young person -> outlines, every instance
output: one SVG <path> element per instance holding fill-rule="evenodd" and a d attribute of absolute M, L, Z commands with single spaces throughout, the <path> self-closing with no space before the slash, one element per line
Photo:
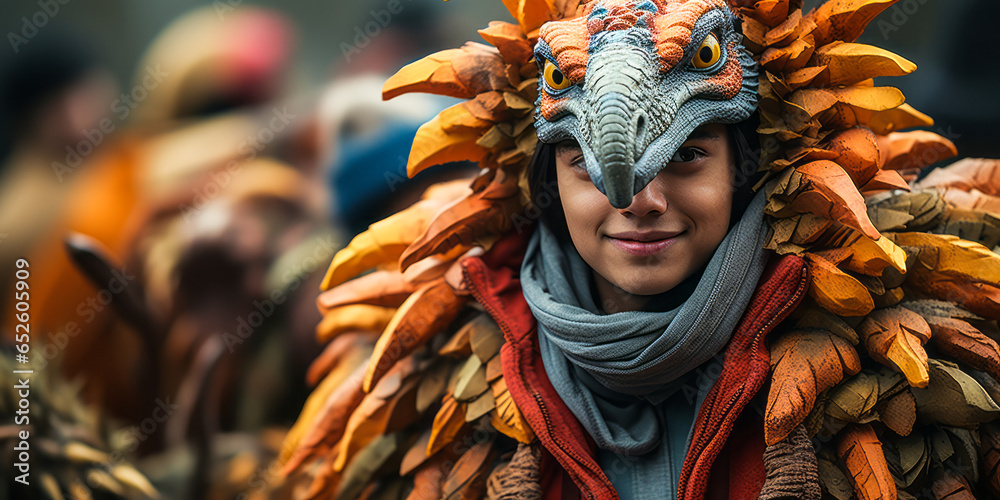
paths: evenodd
<path fill-rule="evenodd" d="M 745 406 L 761 384 L 737 376 L 738 385 L 749 384 L 740 404 L 723 414 L 698 414 L 721 372 L 751 374 L 721 355 L 738 325 L 795 305 L 793 300 L 745 313 L 772 253 L 762 249 L 767 230 L 763 217 L 763 195 L 751 201 L 750 177 L 756 172 L 756 157 L 744 134 L 750 125 L 707 124 L 696 128 L 665 165 L 625 208 L 614 208 L 588 175 L 580 145 L 572 140 L 539 145 L 530 174 L 532 191 L 539 194 L 550 181 L 557 185 L 558 203 L 544 213 L 527 246 L 520 274 L 521 287 L 537 326 L 537 342 L 541 363 L 530 364 L 535 376 L 523 378 L 525 392 L 537 391 L 547 377 L 559 399 L 549 398 L 548 411 L 559 415 L 565 425 L 538 432 L 544 444 L 571 441 L 583 435 L 597 446 L 579 443 L 589 454 L 581 460 L 561 460 L 567 477 L 582 476 L 596 464 L 607 479 L 596 473 L 587 490 L 598 497 L 647 498 L 677 498 L 683 465 L 693 440 L 725 443 L 733 426 L 713 424 L 721 417 L 755 423 L 743 431 L 760 439 L 740 441 L 740 445 L 758 450 L 737 449 L 737 458 L 711 456 L 718 448 L 699 456 L 706 465 L 689 465 L 684 483 L 707 483 L 712 471 L 739 479 L 734 485 L 724 479 L 714 481 L 709 490 L 716 494 L 738 489 L 740 495 L 757 497 L 764 480 L 761 416 Z M 784 291 L 784 295 L 801 298 L 802 262 L 788 257 L 778 278 L 771 274 L 763 281 Z M 544 455 L 554 466 L 558 452 L 549 451 Z M 714 390 L 717 395 L 729 388 L 724 384 Z"/>
<path fill-rule="evenodd" d="M 472 159 L 485 168 L 466 192 L 437 188 L 417 204 L 372 226 L 335 257 L 324 283 L 322 338 L 349 335 L 330 344 L 331 353 L 364 342 L 351 328 L 380 331 L 372 356 L 324 355 L 311 371 L 328 374 L 287 439 L 289 472 L 313 476 L 310 491 L 350 496 L 363 490 L 388 494 L 396 486 L 413 498 L 821 498 L 821 486 L 833 497 L 896 498 L 898 485 L 912 496 L 921 488 L 1000 494 L 997 467 L 986 477 L 945 449 L 904 474 L 895 460 L 919 433 L 941 435 L 940 426 L 962 426 L 983 443 L 1000 443 L 993 400 L 969 412 L 938 412 L 949 396 L 953 407 L 972 408 L 971 400 L 951 397 L 950 382 L 972 388 L 979 383 L 963 366 L 928 358 L 942 354 L 975 368 L 980 361 L 954 332 L 961 330 L 1000 352 L 976 327 L 995 330 L 996 323 L 959 321 L 971 314 L 1000 319 L 1000 258 L 976 243 L 924 232 L 928 224 L 954 216 L 938 194 L 892 191 L 866 201 L 895 215 L 872 222 L 863 195 L 910 188 L 896 169 L 928 166 L 926 151 L 953 151 L 950 141 L 926 132 L 898 133 L 898 129 L 930 124 L 892 89 L 873 87 L 870 78 L 913 70 L 903 59 L 852 42 L 887 2 L 828 2 L 805 14 L 797 1 L 648 0 L 538 1 L 505 2 L 518 24 L 494 23 L 479 32 L 497 49 L 473 45 L 432 55 L 401 70 L 383 86 L 384 98 L 420 90 L 470 99 L 420 127 L 407 165 L 412 173 L 454 159 Z M 856 413 L 833 400 L 860 395 L 871 394 Z M 937 228 L 988 241 L 970 231 Z M 925 299 L 953 301 L 943 310 Z M 383 321 L 358 320 L 362 310 Z M 374 266 L 380 271 L 347 281 Z"/>

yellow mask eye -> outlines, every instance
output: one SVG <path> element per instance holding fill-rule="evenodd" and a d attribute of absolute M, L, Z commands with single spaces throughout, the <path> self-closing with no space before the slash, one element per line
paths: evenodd
<path fill-rule="evenodd" d="M 699 47 L 692 60 L 693 66 L 698 69 L 706 69 L 715 65 L 721 57 L 721 47 L 719 42 L 715 35 L 710 33 L 704 40 Z"/>
<path fill-rule="evenodd" d="M 554 63 L 546 59 L 544 67 L 544 78 L 547 85 L 553 90 L 559 91 L 570 87 L 572 83 L 558 68 Z"/>

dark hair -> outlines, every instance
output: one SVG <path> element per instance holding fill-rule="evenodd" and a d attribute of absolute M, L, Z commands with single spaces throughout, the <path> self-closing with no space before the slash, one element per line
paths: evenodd
<path fill-rule="evenodd" d="M 731 124 L 726 126 L 732 150 L 734 151 L 735 168 L 734 177 L 734 194 L 730 219 L 730 227 L 740 220 L 756 193 L 753 188 L 765 173 L 758 171 L 761 154 L 760 138 L 757 129 L 759 125 L 759 117 L 757 113 L 753 113 L 748 119 L 736 124 Z"/>
<path fill-rule="evenodd" d="M 544 143 L 539 140 L 532 158 L 528 166 L 528 181 L 530 198 L 533 205 L 539 205 L 538 201 L 542 193 L 549 193 L 552 202 L 544 207 L 539 207 L 539 223 L 545 224 L 552 231 L 562 239 L 569 237 L 565 216 L 559 198 L 559 192 L 556 180 L 556 145 Z"/>
<path fill-rule="evenodd" d="M 762 175 L 758 170 L 760 151 L 759 137 L 756 131 L 760 120 L 755 112 L 750 118 L 740 123 L 725 125 L 735 163 L 733 200 L 730 218 L 730 228 L 741 219 L 743 213 L 755 195 L 753 188 Z M 532 202 L 536 203 L 542 193 L 548 193 L 554 201 L 558 201 L 558 188 L 556 182 L 556 145 L 539 142 L 528 166 L 528 183 Z M 552 203 L 540 209 L 539 221 L 560 237 L 569 237 L 565 216 L 561 203 Z"/>

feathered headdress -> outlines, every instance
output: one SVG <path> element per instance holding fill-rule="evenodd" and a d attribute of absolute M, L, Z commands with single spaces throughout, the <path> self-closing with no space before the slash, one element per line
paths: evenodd
<path fill-rule="evenodd" d="M 760 161 L 772 235 L 766 246 L 780 254 L 801 254 L 811 275 L 809 298 L 771 340 L 772 381 L 765 416 L 766 443 L 777 446 L 799 427 L 836 445 L 818 450 L 820 480 L 827 493 L 837 498 L 891 498 L 927 486 L 940 493 L 971 492 L 978 481 L 1000 496 L 1000 428 L 991 423 L 1000 413 L 1000 328 L 1000 258 L 990 250 L 1000 239 L 995 212 L 1000 205 L 1000 162 L 962 161 L 912 187 L 915 171 L 957 154 L 953 143 L 932 132 L 899 130 L 932 125 L 930 118 L 906 104 L 899 89 L 874 86 L 874 77 L 905 75 L 915 70 L 914 63 L 877 47 L 854 43 L 868 23 L 896 0 L 832 0 L 805 14 L 797 0 L 730 0 L 728 7 L 741 20 L 742 44 L 758 65 Z M 383 87 L 385 99 L 408 92 L 428 92 L 468 99 L 440 113 L 417 132 L 407 165 L 410 175 L 442 162 L 473 160 L 484 168 L 470 186 L 458 182 L 434 187 L 417 204 L 370 227 L 333 258 L 318 303 L 325 316 L 316 333 L 328 348 L 312 367 L 312 381 L 319 384 L 286 441 L 285 472 L 314 473 L 310 496 L 337 490 L 342 497 L 361 492 L 391 456 L 405 448 L 399 475 L 447 494 L 476 494 L 488 472 L 487 451 L 474 446 L 458 458 L 439 451 L 478 422 L 524 443 L 534 439 L 498 373 L 500 332 L 484 313 L 474 314 L 457 330 L 447 327 L 470 310 L 470 298 L 457 292 L 457 263 L 463 255 L 482 251 L 539 213 L 528 197 L 525 169 L 539 140 L 535 129 L 552 109 L 536 111 L 539 94 L 580 78 L 571 66 L 586 64 L 586 51 L 547 52 L 560 75 L 540 85 L 538 78 L 551 70 L 536 55 L 548 21 L 580 19 L 585 34 L 599 10 L 625 1 L 503 0 L 518 24 L 494 22 L 478 32 L 490 45 L 475 43 L 433 54 L 401 69 Z M 695 16 L 676 16 L 673 23 L 654 24 L 659 61 L 694 57 L 685 45 L 705 37 Z M 719 7 L 709 0 L 633 2 L 634 9 L 676 10 Z M 396 432 L 432 410 L 437 412 L 426 434 L 405 439 Z M 436 344 L 437 362 L 410 355 L 443 332 L 444 346 Z M 421 468 L 422 463 L 458 459 L 453 469 Z M 636 184 L 604 192 L 640 187 L 650 174 L 635 166 Z"/>

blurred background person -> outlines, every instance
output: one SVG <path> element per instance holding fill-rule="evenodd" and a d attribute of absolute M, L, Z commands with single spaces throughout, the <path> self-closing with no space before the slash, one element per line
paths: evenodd
<path fill-rule="evenodd" d="M 5 266 L 0 272 L 0 289 L 6 297 L 14 270 L 12 264 L 17 258 L 26 257 L 34 244 L 54 224 L 64 208 L 65 197 L 72 185 L 72 178 L 62 176 L 61 168 L 76 169 L 83 161 L 75 150 L 81 145 L 92 150 L 89 137 L 97 130 L 117 91 L 114 80 L 90 42 L 65 26 L 52 26 L 45 34 L 24 47 L 17 56 L 5 51 L 0 59 L 0 260 Z"/>
<path fill-rule="evenodd" d="M 416 202 L 428 185 L 460 177 L 472 178 L 477 171 L 476 166 L 468 162 L 450 164 L 430 172 L 423 172 L 412 179 L 407 176 L 406 165 L 413 138 L 420 126 L 457 100 L 430 95 L 411 94 L 386 102 L 381 99 L 381 84 L 389 75 L 370 74 L 336 79 L 326 89 L 319 102 L 319 134 L 327 188 L 330 198 L 329 213 L 336 226 L 349 238 L 363 231 L 371 224 Z"/>
<path fill-rule="evenodd" d="M 64 209 L 29 259 L 36 271 L 32 288 L 39 350 L 48 360 L 59 356 L 66 376 L 83 378 L 86 398 L 107 408 L 117 417 L 141 420 L 151 402 L 137 405 L 131 396 L 142 392 L 134 373 L 147 365 L 134 355 L 147 332 L 132 332 L 115 317 L 116 302 L 111 284 L 92 285 L 70 262 L 62 242 L 72 232 L 84 234 L 108 249 L 119 261 L 129 261 L 136 235 L 165 204 L 196 214 L 208 200 L 203 189 L 212 181 L 216 197 L 225 189 L 222 173 L 206 179 L 213 170 L 223 171 L 232 161 L 234 168 L 262 153 L 263 145 L 249 145 L 269 119 L 248 108 L 278 97 L 280 76 L 289 55 L 291 33 L 288 24 L 278 13 L 250 11 L 244 16 L 235 13 L 229 23 L 217 23 L 210 8 L 182 16 L 153 42 L 136 70 L 135 83 L 115 100 L 109 109 L 115 127 L 103 137 L 99 148 L 85 160 L 88 168 L 63 174 L 73 178 L 73 188 L 63 196 Z M 140 287 L 132 281 L 141 269 L 118 269 L 125 288 L 134 292 Z M 169 314 L 156 294 L 145 303 L 161 321 Z M 255 48 L 271 51 L 259 57 L 246 56 L 246 50 L 261 54 Z M 286 131 L 287 123 L 277 122 Z"/>

